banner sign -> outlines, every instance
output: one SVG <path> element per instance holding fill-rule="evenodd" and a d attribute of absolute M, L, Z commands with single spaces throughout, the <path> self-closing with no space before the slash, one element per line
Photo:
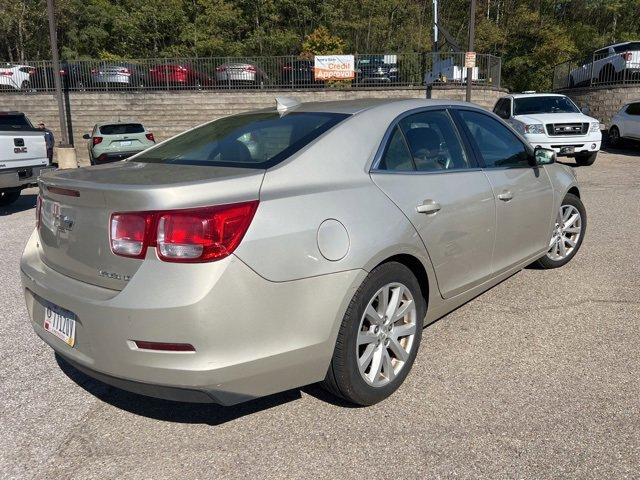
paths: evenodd
<path fill-rule="evenodd" d="M 347 80 L 355 78 L 354 69 L 354 55 L 323 55 L 314 57 L 314 80 Z"/>

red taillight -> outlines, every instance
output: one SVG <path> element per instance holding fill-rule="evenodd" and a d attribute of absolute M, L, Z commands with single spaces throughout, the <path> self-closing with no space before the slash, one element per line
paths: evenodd
<path fill-rule="evenodd" d="M 194 352 L 196 351 L 192 344 L 185 343 L 177 343 L 157 342 L 134 340 L 135 345 L 138 349 L 149 350 L 165 351 L 184 352 Z"/>
<path fill-rule="evenodd" d="M 249 72 L 256 72 L 256 68 L 254 66 L 250 65 L 244 67 L 244 71 Z"/>
<path fill-rule="evenodd" d="M 103 141 L 103 137 L 95 136 L 91 138 L 93 139 L 92 140 L 93 146 L 94 146 L 102 142 Z"/>
<path fill-rule="evenodd" d="M 42 199 L 43 198 L 39 195 L 37 196 L 36 207 L 36 228 L 39 228 L 41 220 Z"/>
<path fill-rule="evenodd" d="M 157 255 L 163 261 L 195 263 L 215 261 L 230 255 L 240 243 L 252 220 L 258 205 L 258 200 L 228 205 L 171 211 L 114 213 L 111 218 L 111 246 L 113 253 L 134 258 L 144 258 L 148 246 L 156 246 Z"/>
<path fill-rule="evenodd" d="M 142 212 L 137 213 L 119 213 L 112 215 L 110 229 L 110 242 L 113 253 L 123 256 L 135 258 L 144 258 L 149 241 L 153 217 L 152 213 Z"/>
<path fill-rule="evenodd" d="M 226 71 L 226 66 L 219 66 L 218 68 L 217 66 L 215 70 L 218 72 L 222 72 Z"/>
<path fill-rule="evenodd" d="M 5 76 L 12 76 L 13 74 L 13 72 L 11 71 L 0 71 L 0 75 Z"/>
<path fill-rule="evenodd" d="M 626 61 L 628 61 L 632 60 L 632 52 L 625 52 L 621 54 L 622 58 Z"/>
<path fill-rule="evenodd" d="M 150 133 L 146 133 L 145 135 L 147 139 L 153 142 L 155 142 L 154 136 L 153 133 L 149 132 Z"/>

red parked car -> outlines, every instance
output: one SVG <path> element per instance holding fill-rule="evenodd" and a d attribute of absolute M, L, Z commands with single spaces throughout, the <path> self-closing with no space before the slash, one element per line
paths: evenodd
<path fill-rule="evenodd" d="M 206 74 L 198 71 L 188 65 L 176 64 L 165 64 L 152 67 L 149 71 L 149 86 L 158 88 L 169 87 L 187 86 L 194 87 L 200 87 L 212 85 L 215 83 L 213 78 Z"/>

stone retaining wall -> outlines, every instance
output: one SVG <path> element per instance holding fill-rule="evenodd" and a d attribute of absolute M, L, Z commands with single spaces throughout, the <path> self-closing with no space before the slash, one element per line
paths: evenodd
<path fill-rule="evenodd" d="M 220 117 L 244 111 L 272 106 L 276 96 L 290 96 L 303 101 L 324 101 L 363 98 L 425 98 L 425 89 L 372 89 L 368 90 L 276 91 L 254 91 L 222 92 L 218 91 L 128 92 L 101 93 L 95 92 L 70 92 L 69 98 L 74 140 L 79 160 L 85 163 L 88 159 L 88 152 L 82 134 L 90 133 L 95 123 L 106 121 L 141 121 L 155 136 L 157 140 L 162 140 L 195 126 Z M 0 94 L 0 110 L 15 110 L 23 112 L 35 123 L 42 121 L 53 131 L 57 142 L 61 139 L 60 135 L 57 105 L 54 95 L 45 93 L 25 94 Z M 501 90 L 485 89 L 473 89 L 472 100 L 483 107 L 492 108 L 498 98 L 505 93 Z M 465 100 L 465 90 L 460 88 L 437 88 L 431 93 L 434 99 Z"/>

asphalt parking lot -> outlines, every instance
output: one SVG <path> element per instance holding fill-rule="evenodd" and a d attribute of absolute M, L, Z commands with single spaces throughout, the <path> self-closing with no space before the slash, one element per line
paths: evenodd
<path fill-rule="evenodd" d="M 388 400 L 370 408 L 349 408 L 313 385 L 233 407 L 181 404 L 141 397 L 97 383 L 58 360 L 29 327 L 18 274 L 20 253 L 34 225 L 35 190 L 25 191 L 16 206 L 0 208 L 0 320 L 2 327 L 0 341 L 0 478 L 302 478 L 542 478 L 640 478 L 640 149 L 601 154 L 595 165 L 577 169 L 588 214 L 588 231 L 581 251 L 569 266 L 553 271 L 527 269 L 426 328 L 417 361 L 405 384 Z"/>

